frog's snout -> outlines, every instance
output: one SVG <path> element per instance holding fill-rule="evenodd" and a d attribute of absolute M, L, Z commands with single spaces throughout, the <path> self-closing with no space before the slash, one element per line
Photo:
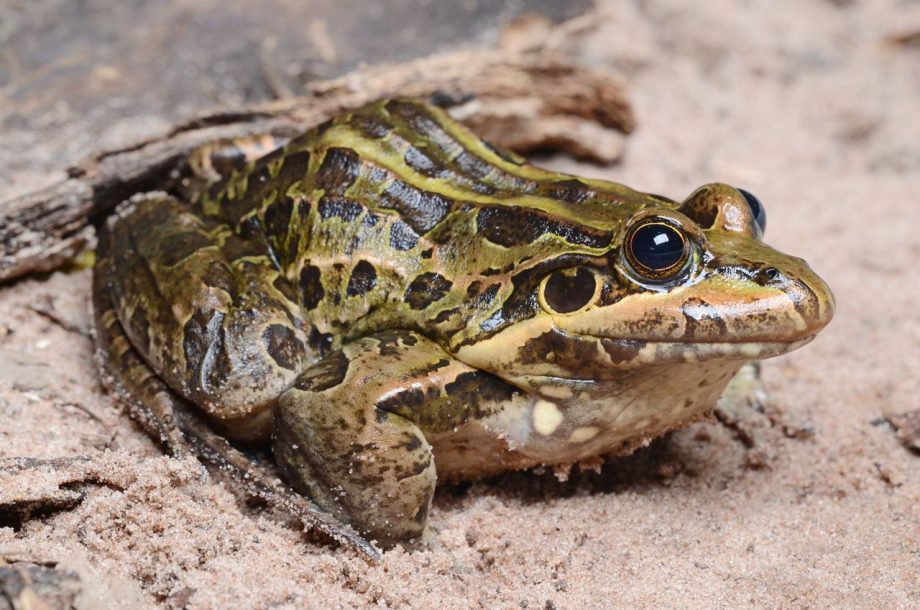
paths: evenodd
<path fill-rule="evenodd" d="M 795 259 L 798 264 L 793 271 L 782 272 L 775 268 L 767 268 L 766 273 L 774 276 L 768 285 L 772 284 L 781 289 L 788 299 L 789 306 L 801 321 L 798 329 L 789 340 L 796 340 L 814 335 L 830 323 L 836 310 L 835 298 L 828 284 L 819 276 L 801 259 Z"/>

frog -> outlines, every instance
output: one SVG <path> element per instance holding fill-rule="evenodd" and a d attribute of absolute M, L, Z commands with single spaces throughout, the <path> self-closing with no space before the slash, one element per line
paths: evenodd
<path fill-rule="evenodd" d="M 738 372 L 756 361 L 788 353 L 808 343 L 832 319 L 836 302 L 827 284 L 800 258 L 781 253 L 764 243 L 765 207 L 751 192 L 722 183 L 706 184 L 679 201 L 616 183 L 549 171 L 485 142 L 438 107 L 413 99 L 385 99 L 342 114 L 261 155 L 232 152 L 220 178 L 191 198 L 156 191 L 131 197 L 100 228 L 93 292 L 102 376 L 132 408 L 133 416 L 174 454 L 189 451 L 238 473 L 241 485 L 257 485 L 301 508 L 328 531 L 365 549 L 416 548 L 432 538 L 428 518 L 437 484 L 480 479 L 508 471 L 575 464 L 631 451 L 708 415 Z M 263 447 L 284 481 L 265 482 L 245 448 Z"/>

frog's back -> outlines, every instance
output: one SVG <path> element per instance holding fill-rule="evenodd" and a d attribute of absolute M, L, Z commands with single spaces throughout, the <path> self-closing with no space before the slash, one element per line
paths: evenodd
<path fill-rule="evenodd" d="M 497 151 L 435 108 L 403 99 L 377 103 L 323 124 L 263 158 L 208 193 L 197 205 L 205 215 L 225 221 L 237 232 L 259 242 L 282 272 L 306 312 L 328 333 L 340 335 L 346 327 L 352 336 L 386 327 L 413 328 L 430 332 L 446 343 L 477 313 L 496 307 L 512 292 L 514 283 L 545 274 L 545 262 L 554 256 L 599 256 L 618 242 L 625 220 L 649 202 L 649 196 L 617 184 L 576 178 L 525 165 L 512 155 Z"/>

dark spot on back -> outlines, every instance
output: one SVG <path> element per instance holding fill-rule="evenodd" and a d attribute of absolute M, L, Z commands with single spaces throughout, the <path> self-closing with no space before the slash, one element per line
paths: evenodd
<path fill-rule="evenodd" d="M 346 295 L 350 297 L 363 295 L 375 287 L 377 282 L 377 275 L 376 270 L 372 264 L 365 260 L 361 260 L 356 265 L 352 271 L 346 290 Z"/>
<path fill-rule="evenodd" d="M 545 192 L 548 197 L 574 204 L 581 204 L 595 196 L 595 192 L 582 182 L 576 179 L 568 179 L 553 182 L 546 185 Z"/>
<path fill-rule="evenodd" d="M 402 100 L 392 100 L 386 104 L 385 108 L 389 113 L 405 122 L 412 131 L 427 139 L 437 138 L 440 139 L 445 135 L 442 128 L 434 118 L 419 104 Z"/>
<path fill-rule="evenodd" d="M 446 216 L 453 201 L 439 194 L 418 189 L 396 178 L 387 187 L 380 196 L 380 207 L 396 210 L 402 218 L 417 234 L 422 235 L 431 229 Z"/>
<path fill-rule="evenodd" d="M 321 355 L 328 354 L 334 344 L 334 336 L 330 333 L 322 333 L 316 326 L 311 324 L 310 332 L 308 336 L 308 343 L 311 348 L 312 349 Z"/>
<path fill-rule="evenodd" d="M 610 245 L 612 234 L 591 227 L 557 219 L 543 212 L 519 207 L 499 206 L 484 206 L 479 211 L 477 217 L 477 231 L 491 242 L 507 247 L 529 244 L 546 234 L 556 234 L 570 243 L 597 248 L 604 248 Z"/>
<path fill-rule="evenodd" d="M 307 265 L 301 272 L 300 279 L 301 301 L 304 307 L 308 310 L 314 309 L 325 296 L 325 292 L 322 285 L 320 269 L 312 265 Z"/>
<path fill-rule="evenodd" d="M 381 138 L 387 135 L 390 130 L 389 126 L 383 123 L 376 118 L 363 114 L 353 114 L 349 120 L 349 124 L 364 135 L 373 138 Z"/>
<path fill-rule="evenodd" d="M 501 283 L 494 283 L 489 285 L 486 289 L 481 292 L 476 300 L 479 306 L 486 306 L 490 305 L 498 293 L 501 287 Z"/>
<path fill-rule="evenodd" d="M 443 276 L 439 274 L 430 272 L 426 272 L 414 278 L 408 287 L 405 294 L 405 300 L 413 310 L 421 310 L 426 308 L 433 303 L 441 299 L 447 294 L 453 284 Z"/>
<path fill-rule="evenodd" d="M 276 182 L 285 190 L 294 184 L 302 181 L 308 173 L 309 167 L 310 155 L 308 151 L 300 151 L 291 153 L 285 155 L 280 169 L 275 178 Z"/>
<path fill-rule="evenodd" d="M 354 221 L 360 215 L 364 208 L 359 202 L 349 199 L 341 197 L 337 197 L 323 196 L 318 203 L 318 211 L 322 220 L 328 220 L 329 218 L 336 217 L 348 222 Z"/>
<path fill-rule="evenodd" d="M 327 195 L 344 195 L 345 191 L 354 183 L 360 172 L 361 162 L 359 156 L 354 150 L 334 147 L 327 150 L 320 168 L 317 173 L 317 185 L 324 190 Z"/>
<path fill-rule="evenodd" d="M 494 166 L 465 150 L 461 154 L 457 156 L 454 162 L 462 172 L 474 178 L 479 179 L 485 178 L 492 171 Z"/>
<path fill-rule="evenodd" d="M 201 281 L 207 286 L 224 291 L 229 297 L 231 301 L 235 302 L 239 300 L 239 292 L 237 288 L 237 284 L 232 271 L 226 263 L 216 260 L 212 260 L 206 267 L 207 271 L 201 274 Z"/>
<path fill-rule="evenodd" d="M 404 161 L 412 169 L 425 176 L 432 177 L 438 177 L 444 169 L 438 165 L 422 151 L 415 147 L 410 145 L 404 153 Z"/>
<path fill-rule="evenodd" d="M 284 238 L 289 232 L 290 225 L 294 207 L 294 201 L 285 195 L 277 200 L 264 211 L 264 223 L 268 236 L 274 240 L 279 240 Z"/>
<path fill-rule="evenodd" d="M 215 149 L 210 153 L 209 158 L 211 165 L 215 171 L 222 176 L 229 176 L 235 171 L 239 172 L 245 168 L 246 164 L 246 153 L 238 147 L 233 145 L 228 145 Z"/>
<path fill-rule="evenodd" d="M 272 283 L 273 287 L 279 291 L 287 300 L 293 303 L 297 303 L 298 299 L 295 288 L 291 284 L 283 275 L 278 275 Z"/>
<path fill-rule="evenodd" d="M 242 199 L 252 202 L 259 202 L 269 190 L 275 187 L 269 170 L 266 164 L 260 162 L 248 176 L 246 184 L 246 191 Z"/>
<path fill-rule="evenodd" d="M 423 441 L 417 435 L 409 433 L 405 441 L 398 446 L 402 447 L 408 451 L 414 451 L 422 447 Z"/>
<path fill-rule="evenodd" d="M 439 324 L 446 322 L 451 317 L 459 312 L 459 308 L 453 308 L 449 309 L 440 311 L 434 319 L 434 323 Z"/>
<path fill-rule="evenodd" d="M 419 237 L 408 224 L 401 220 L 398 220 L 392 224 L 390 232 L 390 245 L 394 250 L 403 251 L 411 250 L 417 245 Z"/>
<path fill-rule="evenodd" d="M 263 332 L 262 339 L 268 353 L 279 366 L 289 370 L 295 370 L 300 367 L 304 349 L 303 343 L 297 338 L 292 329 L 279 324 L 274 324 L 267 327 Z"/>
<path fill-rule="evenodd" d="M 310 213 L 311 205 L 310 201 L 305 198 L 306 197 L 298 198 L 298 215 L 301 221 L 301 222 L 305 222 Z"/>

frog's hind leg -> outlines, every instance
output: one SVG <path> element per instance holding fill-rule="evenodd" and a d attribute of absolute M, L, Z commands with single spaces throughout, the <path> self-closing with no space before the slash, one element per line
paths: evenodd
<path fill-rule="evenodd" d="M 160 441 L 166 450 L 175 457 L 194 455 L 229 476 L 234 482 L 253 496 L 315 528 L 339 543 L 355 549 L 374 561 L 380 557 L 378 551 L 350 527 L 340 522 L 307 499 L 283 485 L 274 477 L 256 467 L 249 458 L 219 435 L 154 373 L 131 344 L 118 319 L 107 282 L 111 264 L 109 236 L 107 231 L 101 231 L 97 248 L 97 260 L 94 272 L 93 291 L 97 349 L 95 357 L 103 385 L 128 407 L 131 415 L 149 435 Z"/>
<path fill-rule="evenodd" d="M 100 290 L 108 292 L 121 327 L 138 354 L 174 392 L 208 414 L 210 420 L 226 437 L 247 442 L 265 442 L 270 434 L 273 403 L 315 356 L 292 284 L 272 260 L 265 236 L 254 221 L 251 235 L 241 235 L 225 224 L 197 216 L 182 202 L 163 193 L 152 193 L 130 199 L 99 231 L 104 241 L 110 241 L 113 255 L 107 259 L 107 269 L 99 269 Z"/>
<path fill-rule="evenodd" d="M 771 398 L 762 379 L 760 362 L 751 362 L 743 366 L 729 383 L 714 410 L 715 417 L 723 425 L 734 432 L 737 437 L 748 450 L 754 449 L 759 455 L 749 456 L 749 461 L 754 462 L 754 466 L 762 467 L 768 457 L 769 448 L 776 443 L 766 436 L 770 428 L 778 428 L 784 436 L 801 440 L 811 438 L 814 434 L 814 427 L 807 417 L 799 413 L 787 412 Z"/>
<path fill-rule="evenodd" d="M 373 335 L 345 344 L 300 375 L 292 388 L 283 395 L 275 412 L 274 453 L 276 461 L 291 485 L 386 549 L 398 543 L 413 545 L 424 540 L 427 518 L 437 478 L 433 451 L 428 439 L 448 434 L 471 418 L 483 415 L 479 405 L 454 388 L 475 386 L 484 406 L 494 394 L 492 385 L 505 383 L 460 362 L 436 344 L 415 332 L 391 331 Z"/>
<path fill-rule="evenodd" d="M 129 407 L 132 416 L 150 435 L 159 440 L 170 454 L 180 457 L 192 454 L 220 470 L 253 496 L 260 498 L 268 504 L 301 520 L 305 525 L 314 527 L 339 543 L 357 550 L 372 560 L 380 559 L 378 551 L 350 527 L 340 522 L 304 497 L 281 484 L 278 480 L 257 470 L 249 458 L 218 435 L 156 376 L 131 346 L 121 328 L 106 292 L 94 288 L 94 305 L 96 309 L 97 360 L 104 386 Z"/>
<path fill-rule="evenodd" d="M 197 148 L 186 156 L 182 165 L 176 191 L 185 201 L 196 201 L 203 191 L 245 169 L 247 165 L 280 148 L 290 141 L 292 134 L 287 135 L 260 133 L 232 138 L 226 138 L 207 143 Z"/>
<path fill-rule="evenodd" d="M 131 416 L 149 435 L 160 442 L 166 451 L 175 457 L 183 457 L 190 454 L 191 450 L 175 419 L 175 413 L 178 399 L 139 356 L 125 335 L 117 316 L 107 284 L 111 264 L 108 234 L 103 230 L 99 236 L 96 265 L 94 271 L 92 295 L 94 312 L 96 348 L 95 358 L 103 385 L 128 408 Z"/>

